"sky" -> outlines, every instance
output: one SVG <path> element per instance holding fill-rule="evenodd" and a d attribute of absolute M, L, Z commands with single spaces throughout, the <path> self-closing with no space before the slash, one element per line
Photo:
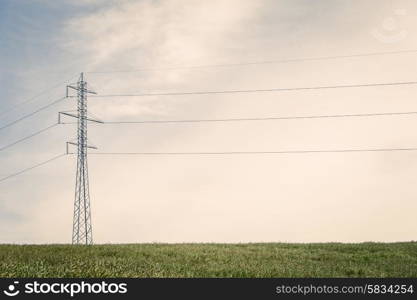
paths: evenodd
<path fill-rule="evenodd" d="M 75 98 L 69 98 L 7 128 L 3 126 L 65 95 L 65 85 L 75 83 L 83 71 L 89 87 L 101 95 L 305 87 L 415 81 L 417 65 L 417 2 L 409 0 L 373 0 L 359 1 L 337 0 L 215 0 L 211 1 L 105 0 L 2 0 L 0 4 L 0 89 L 0 148 L 57 122 L 58 111 L 76 110 Z M 417 182 L 417 152 L 362 152 L 358 153 L 335 153 L 202 156 L 88 156 L 94 243 L 189 242 L 353 242 L 376 241 L 388 242 L 416 240 Z M 309 119 L 268 121 L 165 124 L 89 124 L 89 142 L 98 147 L 94 152 L 202 152 L 318 150 L 417 147 L 415 130 L 417 119 L 412 115 L 359 118 Z M 247 118 L 417 111 L 415 101 L 416 85 L 400 86 L 236 94 L 135 97 L 89 97 L 88 106 L 91 115 L 106 121 L 124 121 Z M 0 183 L 0 243 L 67 243 L 71 242 L 76 158 L 69 155 Z M 75 125 L 58 126 L 0 152 L 1 178 L 65 153 L 65 143 L 77 137 Z M 194 68 L 187 67 L 402 51 L 415 50 L 415 52 L 321 60 Z"/>

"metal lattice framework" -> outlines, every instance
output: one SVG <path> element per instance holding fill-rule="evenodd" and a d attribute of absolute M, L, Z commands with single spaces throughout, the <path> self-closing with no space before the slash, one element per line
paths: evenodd
<path fill-rule="evenodd" d="M 68 143 L 77 146 L 77 165 L 76 178 L 73 223 L 72 244 L 84 244 L 89 245 L 93 243 L 92 225 L 91 218 L 91 209 L 89 189 L 88 162 L 87 160 L 88 148 L 96 149 L 96 147 L 88 145 L 87 130 L 88 121 L 90 121 L 102 123 L 102 122 L 89 118 L 87 111 L 87 94 L 95 92 L 87 90 L 87 82 L 85 82 L 83 73 L 82 72 L 76 86 L 71 85 L 67 87 L 77 91 L 77 115 L 66 112 L 60 112 L 60 114 L 76 118 L 78 127 L 77 134 L 77 142 L 67 142 L 67 153 L 68 151 Z M 68 88 L 67 90 L 67 98 L 68 96 Z"/>
<path fill-rule="evenodd" d="M 89 189 L 87 153 L 87 95 L 86 90 L 87 84 L 83 79 L 83 75 L 81 75 L 78 85 L 78 106 L 77 104 L 78 112 L 78 129 L 77 134 L 78 138 L 76 183 L 74 207 L 72 243 L 77 244 L 85 243 L 86 244 L 93 244 L 91 217 L 91 213 Z"/>

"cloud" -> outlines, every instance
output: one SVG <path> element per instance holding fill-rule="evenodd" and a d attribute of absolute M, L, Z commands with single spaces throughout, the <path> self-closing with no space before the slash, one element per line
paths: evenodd
<path fill-rule="evenodd" d="M 354 154 L 217 157 L 100 157 L 91 155 L 89 161 L 94 237 L 97 242 L 172 242 L 321 241 L 408 240 L 413 237 L 415 224 L 412 173 L 415 154 Z M 66 17 L 50 41 L 53 53 L 61 53 L 41 68 L 49 74 L 47 84 L 57 76 L 50 73 L 64 70 L 67 74 L 85 71 L 89 85 L 100 94 L 310 86 L 328 84 L 395 81 L 412 78 L 413 73 L 409 66 L 414 54 L 283 64 L 268 64 L 235 68 L 163 69 L 143 72 L 94 74 L 87 71 L 110 71 L 226 63 L 386 51 L 410 48 L 414 41 L 410 15 L 402 21 L 409 33 L 405 39 L 388 47 L 373 37 L 371 32 L 390 11 L 384 5 L 354 4 L 338 1 L 238 1 L 182 1 L 79 1 L 83 8 Z M 409 129 L 416 125 L 412 118 L 392 119 L 381 118 L 237 123 L 152 125 L 90 125 L 89 138 L 103 151 L 251 151 L 385 147 L 413 144 L 413 136 Z M 89 98 L 89 110 L 104 120 L 185 119 L 300 115 L 412 110 L 414 89 L 369 88 L 311 92 L 136 98 Z M 69 158 L 26 176 L 22 182 L 16 180 L 8 188 L 8 194 L 31 203 L 28 207 L 4 205 L 10 214 L 22 214 L 25 221 L 17 232 L 16 240 L 36 242 L 69 242 L 71 226 L 74 177 L 74 157 Z M 63 150 L 64 142 L 75 134 L 74 127 L 65 127 L 47 137 L 30 150 L 36 150 L 38 160 Z M 8 167 L 20 167 L 30 151 L 24 147 L 10 157 Z M 35 87 L 46 78 L 28 76 L 28 86 Z M 54 120 L 55 110 L 42 119 Z M 415 4 L 405 3 L 406 10 L 411 12 Z M 69 100 L 65 105 L 73 110 L 75 104 Z M 34 191 L 21 188 L 30 184 Z M 403 191 L 399 200 L 397 191 Z"/>
<path fill-rule="evenodd" d="M 73 32 L 75 37 L 72 46 L 88 53 L 94 53 L 90 68 L 99 67 L 104 65 L 123 68 L 126 63 L 129 67 L 165 64 L 175 65 L 202 60 L 216 52 L 226 38 L 234 34 L 244 31 L 244 22 L 257 15 L 261 4 L 250 1 L 221 1 L 217 0 L 198 4 L 188 1 L 165 2 L 161 1 L 141 1 L 129 2 L 102 10 L 97 13 L 70 21 L 68 25 L 68 31 Z"/>

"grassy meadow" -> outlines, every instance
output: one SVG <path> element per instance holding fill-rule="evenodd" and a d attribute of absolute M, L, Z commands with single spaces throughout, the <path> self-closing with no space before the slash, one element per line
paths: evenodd
<path fill-rule="evenodd" d="M 417 277 L 417 242 L 387 244 L 379 243 L 345 244 L 332 243 L 324 244 L 283 244 L 279 243 L 255 244 L 132 244 L 81 246 L 61 245 L 0 245 L 0 277 Z"/>

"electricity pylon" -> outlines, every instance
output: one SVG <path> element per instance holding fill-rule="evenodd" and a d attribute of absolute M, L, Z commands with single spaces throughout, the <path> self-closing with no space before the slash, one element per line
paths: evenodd
<path fill-rule="evenodd" d="M 77 146 L 77 165 L 74 208 L 73 221 L 72 244 L 82 244 L 91 245 L 93 242 L 89 186 L 87 152 L 87 148 L 97 149 L 97 148 L 88 144 L 87 131 L 87 127 L 88 121 L 102 123 L 101 121 L 92 119 L 88 117 L 87 108 L 87 95 L 94 92 L 87 89 L 87 82 L 84 81 L 84 75 L 82 72 L 76 85 L 68 85 L 66 94 L 68 98 L 68 90 L 72 89 L 77 91 L 77 115 L 69 112 L 59 112 L 58 123 L 61 123 L 61 115 L 77 118 L 77 123 L 78 127 L 77 134 L 77 142 L 67 142 L 67 154 L 69 144 Z"/>

